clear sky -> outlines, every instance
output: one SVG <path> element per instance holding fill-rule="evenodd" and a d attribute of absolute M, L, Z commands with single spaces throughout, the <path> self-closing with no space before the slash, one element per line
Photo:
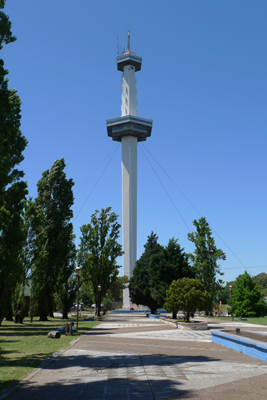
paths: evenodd
<path fill-rule="evenodd" d="M 131 49 L 143 59 L 142 70 L 136 74 L 137 88 L 138 116 L 153 120 L 152 136 L 144 143 L 138 145 L 138 258 L 143 250 L 143 246 L 152 230 L 158 235 L 160 244 L 164 245 L 174 236 L 188 253 L 194 250 L 187 238 L 188 231 L 194 231 L 193 220 L 204 216 L 214 231 L 215 244 L 226 253 L 227 258 L 221 265 L 225 282 L 234 279 L 246 269 L 252 275 L 267 271 L 267 165 L 267 0 L 238 0 L 230 1 L 208 0 L 148 0 L 144 1 L 38 0 L 7 0 L 4 11 L 10 16 L 13 32 L 19 40 L 5 47 L 1 55 L 9 72 L 10 88 L 16 88 L 22 101 L 22 132 L 29 142 L 22 165 L 28 185 L 30 196 L 36 197 L 36 185 L 43 171 L 50 168 L 56 159 L 65 157 L 67 177 L 74 180 L 74 230 L 79 244 L 80 227 L 89 222 L 93 211 L 110 206 L 121 217 L 121 147 L 107 136 L 106 119 L 120 117 L 121 95 L 121 73 L 116 70 L 117 41 L 121 52 L 127 45 L 127 32 L 131 29 Z"/>

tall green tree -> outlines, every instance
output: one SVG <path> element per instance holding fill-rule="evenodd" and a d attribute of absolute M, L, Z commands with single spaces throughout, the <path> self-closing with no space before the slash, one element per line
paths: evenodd
<path fill-rule="evenodd" d="M 184 310 L 187 314 L 187 321 L 189 323 L 190 313 L 195 313 L 196 309 L 204 309 L 208 306 L 210 298 L 209 294 L 206 290 L 204 284 L 199 281 L 201 280 L 186 278 L 186 277 L 173 282 L 166 294 L 166 301 L 164 306 L 168 311 L 173 313 L 173 318 L 176 318 L 176 315 L 179 310 Z"/>
<path fill-rule="evenodd" d="M 82 275 L 83 279 L 91 282 L 93 289 L 93 293 L 98 315 L 100 316 L 102 298 L 104 298 L 107 292 L 111 287 L 117 276 L 119 271 L 119 267 L 116 262 L 117 258 L 123 254 L 121 244 L 118 243 L 120 228 L 121 227 L 117 221 L 118 217 L 114 212 L 111 212 L 111 206 L 99 212 L 97 209 L 91 217 L 91 221 L 89 224 L 81 226 L 81 233 L 82 233 L 78 257 L 78 261 L 82 268 Z"/>
<path fill-rule="evenodd" d="M 172 238 L 164 248 L 158 253 L 152 256 L 148 266 L 150 294 L 157 302 L 159 307 L 163 307 L 166 296 L 166 292 L 173 281 L 184 277 L 193 278 L 195 277 L 195 273 L 194 268 L 189 265 L 188 258 L 179 244 L 177 239 Z"/>
<path fill-rule="evenodd" d="M 68 245 L 68 250 L 66 247 L 65 257 L 61 261 L 61 266 L 58 272 L 58 278 L 57 276 L 56 286 L 55 301 L 56 307 L 62 314 L 62 319 L 68 319 L 68 314 L 76 298 L 77 294 L 77 280 L 75 279 L 74 272 L 76 264 L 76 250 L 74 242 L 74 234 L 67 239 Z"/>
<path fill-rule="evenodd" d="M 139 259 L 136 263 L 135 267 L 133 271 L 133 275 L 130 279 L 129 288 L 131 300 L 134 303 L 138 305 L 144 305 L 150 308 L 152 314 L 154 314 L 159 306 L 159 303 L 151 290 L 150 280 L 151 276 L 149 265 L 151 261 L 152 256 L 159 254 L 163 250 L 163 246 L 158 243 L 158 236 L 153 232 L 147 237 L 147 241 L 144 246 L 144 251 Z"/>
<path fill-rule="evenodd" d="M 21 273 L 20 278 L 17 282 L 14 292 L 12 296 L 12 303 L 13 315 L 16 323 L 22 323 L 24 318 L 27 314 L 29 308 L 25 298 L 25 293 L 28 292 L 29 284 L 30 284 L 29 275 L 31 267 L 33 254 L 33 241 L 34 235 L 32 229 L 32 220 L 33 216 L 34 204 L 32 198 L 25 200 L 22 218 L 23 218 L 23 237 L 24 235 L 23 245 L 20 254 L 20 267 Z"/>
<path fill-rule="evenodd" d="M 218 285 L 223 282 L 217 277 L 223 275 L 217 260 L 225 260 L 226 256 L 224 252 L 216 247 L 214 238 L 212 237 L 212 233 L 208 223 L 204 217 L 203 217 L 198 220 L 194 220 L 192 224 L 196 227 L 196 231 L 188 234 L 188 239 L 195 244 L 195 248 L 194 253 L 188 255 L 196 271 L 196 276 L 205 286 L 210 295 L 209 313 L 212 311 L 212 305 Z"/>
<path fill-rule="evenodd" d="M 22 272 L 22 268 L 20 260 L 20 254 L 24 237 L 23 234 L 23 223 L 22 219 L 23 205 L 27 192 L 27 184 L 22 180 L 24 173 L 16 167 L 23 161 L 23 152 L 27 144 L 27 142 L 20 130 L 21 108 L 21 103 L 16 91 L 8 88 L 8 72 L 5 68 L 3 59 L 0 59 L 0 325 L 4 317 L 11 313 L 11 301 L 12 293 L 21 277 Z M 11 31 L 11 23 L 7 15 L 2 11 L 0 11 L 0 51 L 3 49 L 3 45 L 11 43 L 16 40 Z M 5 0 L 0 0 L 0 10 L 4 8 Z"/>
<path fill-rule="evenodd" d="M 267 313 L 267 306 L 260 291 L 260 289 L 258 285 L 249 274 L 245 270 L 245 273 L 237 278 L 234 286 L 232 292 L 232 296 L 231 307 L 228 312 L 238 317 L 264 317 Z"/>
<path fill-rule="evenodd" d="M 67 179 L 64 171 L 65 165 L 64 159 L 56 160 L 50 170 L 43 171 L 42 178 L 38 181 L 37 188 L 38 194 L 35 200 L 35 215 L 33 223 L 33 229 L 35 233 L 34 246 L 34 254 L 31 274 L 32 290 L 32 300 L 40 316 L 40 320 L 45 321 L 48 315 L 53 315 L 53 310 L 55 299 L 55 295 L 60 285 L 65 284 L 74 272 L 74 264 L 73 260 L 75 251 L 73 229 L 72 223 L 70 221 L 73 215 L 71 207 L 74 201 L 72 189 L 74 184 L 72 179 Z"/>

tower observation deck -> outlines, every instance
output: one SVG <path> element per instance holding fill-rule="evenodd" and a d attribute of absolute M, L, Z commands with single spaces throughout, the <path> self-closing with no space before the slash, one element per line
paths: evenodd
<path fill-rule="evenodd" d="M 130 50 L 130 35 L 128 32 L 128 48 L 123 54 L 117 57 L 117 70 L 122 72 L 122 92 L 121 117 L 107 120 L 107 133 L 114 141 L 118 141 L 122 143 L 122 220 L 123 242 L 123 268 L 124 274 L 130 278 L 136 263 L 137 253 L 137 142 L 144 141 L 151 136 L 152 126 L 152 120 L 141 118 L 137 116 L 137 97 L 135 72 L 141 71 L 142 57 L 136 56 L 134 52 Z M 131 303 L 129 295 L 129 289 L 125 289 L 123 295 L 123 308 L 129 309 Z"/>

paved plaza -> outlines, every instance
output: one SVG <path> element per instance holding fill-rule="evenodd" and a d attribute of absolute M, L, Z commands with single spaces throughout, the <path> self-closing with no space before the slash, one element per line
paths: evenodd
<path fill-rule="evenodd" d="M 127 400 L 138 399 L 142 400 L 207 399 L 211 400 L 240 399 L 267 399 L 267 364 L 263 362 L 211 342 L 210 331 L 181 331 L 170 325 L 144 317 L 127 315 L 112 315 L 102 323 L 77 340 L 65 351 L 31 376 L 17 389 L 7 396 L 8 400 L 54 399 Z M 225 327 L 229 329 L 239 327 L 254 330 L 263 330 L 262 326 L 249 325 L 235 321 L 222 325 L 214 324 L 212 328 Z"/>

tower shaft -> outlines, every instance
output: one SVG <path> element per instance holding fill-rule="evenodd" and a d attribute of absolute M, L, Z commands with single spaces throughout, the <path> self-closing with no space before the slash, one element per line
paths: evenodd
<path fill-rule="evenodd" d="M 122 220 L 123 242 L 123 261 L 124 275 L 131 277 L 135 265 L 137 253 L 137 138 L 133 136 L 126 136 L 121 140 L 122 146 Z M 130 308 L 129 288 L 124 289 L 123 304 L 123 308 L 128 309 Z"/>

